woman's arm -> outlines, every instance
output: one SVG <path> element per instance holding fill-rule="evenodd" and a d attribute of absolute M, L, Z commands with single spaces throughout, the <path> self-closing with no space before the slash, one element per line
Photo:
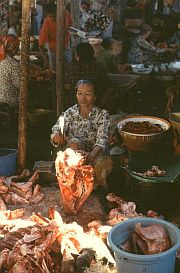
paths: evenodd
<path fill-rule="evenodd" d="M 68 125 L 68 120 L 65 113 L 59 117 L 56 123 L 52 128 L 52 134 L 50 136 L 51 143 L 56 147 L 57 147 L 64 144 L 67 139 L 66 134 L 65 136 L 66 129 Z M 64 119 L 63 132 L 61 132 L 61 128 L 62 116 Z"/>
<path fill-rule="evenodd" d="M 96 158 L 100 155 L 103 150 L 103 148 L 99 146 L 95 146 L 93 150 L 88 154 L 86 160 L 88 164 L 93 164 Z"/>
<path fill-rule="evenodd" d="M 165 51 L 165 49 L 163 48 L 159 48 L 155 47 L 149 43 L 149 42 L 144 39 L 138 39 L 138 43 L 140 47 L 148 51 L 158 53 L 164 53 Z"/>
<path fill-rule="evenodd" d="M 110 128 L 110 118 L 109 114 L 105 109 L 101 110 L 97 124 L 97 131 L 96 142 L 94 146 L 98 146 L 102 147 L 102 150 L 105 150 L 106 146 L 107 148 L 109 138 Z"/>

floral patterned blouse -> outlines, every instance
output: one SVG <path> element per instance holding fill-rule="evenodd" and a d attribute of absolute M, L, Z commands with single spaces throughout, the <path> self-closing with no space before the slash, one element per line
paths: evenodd
<path fill-rule="evenodd" d="M 92 150 L 94 146 L 99 146 L 103 148 L 104 151 L 107 148 L 109 136 L 110 124 L 110 118 L 109 114 L 106 110 L 98 108 L 94 105 L 88 119 L 84 118 L 80 115 L 80 110 L 78 105 L 76 104 L 65 111 L 63 115 L 64 117 L 64 131 L 69 137 L 70 142 L 73 138 L 73 142 L 77 140 L 79 144 L 79 140 L 83 150 L 88 152 Z M 60 117 L 54 127 L 53 125 L 52 132 L 55 133 L 60 132 Z"/>
<path fill-rule="evenodd" d="M 163 53 L 165 50 L 166 49 L 157 48 L 152 45 L 147 41 L 140 35 L 132 39 L 130 48 L 128 54 L 128 63 L 133 64 L 139 64 L 143 63 L 148 60 L 148 59 L 152 53 L 155 54 Z"/>
<path fill-rule="evenodd" d="M 91 10 L 91 9 L 86 12 L 89 14 L 89 17 L 87 21 L 86 21 L 84 26 L 85 30 L 85 31 L 89 32 L 99 30 L 101 34 L 106 28 L 107 28 L 112 20 L 112 18 L 104 13 L 100 9 L 99 11 Z"/>
<path fill-rule="evenodd" d="M 0 62 L 0 103 L 7 103 L 11 106 L 17 107 L 18 106 L 19 98 L 19 88 L 20 82 L 19 84 L 20 78 L 20 64 L 16 59 L 9 56 L 8 55 L 5 59 Z"/>

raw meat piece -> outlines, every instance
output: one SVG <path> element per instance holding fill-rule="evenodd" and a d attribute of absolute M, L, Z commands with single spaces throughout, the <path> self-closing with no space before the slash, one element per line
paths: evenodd
<path fill-rule="evenodd" d="M 127 202 L 123 199 L 122 198 L 117 196 L 113 193 L 109 193 L 106 197 L 107 200 L 112 203 L 116 204 L 116 207 L 110 210 L 109 214 L 108 216 L 109 220 L 107 223 L 107 224 L 112 225 L 114 225 L 129 218 L 142 216 L 142 214 L 136 212 L 136 206 L 134 202 Z"/>
<path fill-rule="evenodd" d="M 44 217 L 39 213 L 33 213 L 29 218 L 30 221 L 33 221 L 40 225 L 47 225 L 50 221 L 50 220 Z"/>
<path fill-rule="evenodd" d="M 4 219 L 11 220 L 15 219 L 20 218 L 25 214 L 25 209 L 23 208 L 19 208 L 21 209 L 11 210 L 13 211 L 8 210 L 0 212 L 0 219 Z"/>
<path fill-rule="evenodd" d="M 26 194 L 27 193 L 15 187 L 12 187 L 11 185 L 10 190 L 10 191 L 15 193 L 20 196 L 20 197 L 25 198 Z"/>
<path fill-rule="evenodd" d="M 36 170 L 32 176 L 31 176 L 27 182 L 21 183 L 11 181 L 10 183 L 10 187 L 14 187 L 20 190 L 21 191 L 27 192 L 31 189 L 33 185 L 37 183 L 38 181 L 39 176 L 37 171 Z"/>
<path fill-rule="evenodd" d="M 6 193 L 9 189 L 7 183 L 6 182 L 6 178 L 4 177 L 0 177 L 0 194 Z"/>
<path fill-rule="evenodd" d="M 8 261 L 10 250 L 5 248 L 0 254 L 0 272 L 4 272 L 5 268 L 6 269 L 8 265 Z"/>
<path fill-rule="evenodd" d="M 21 197 L 15 193 L 10 192 L 11 196 L 11 200 L 12 204 L 16 205 L 19 204 L 29 204 L 29 202 L 25 199 Z"/>
<path fill-rule="evenodd" d="M 6 211 L 7 209 L 7 208 L 2 198 L 1 197 L 0 195 L 0 211 Z"/>
<path fill-rule="evenodd" d="M 163 226 L 159 224 L 155 224 L 147 227 L 142 227 L 142 226 L 139 222 L 135 227 L 135 232 L 140 238 L 143 241 L 141 245 L 145 244 L 145 248 L 143 245 L 142 250 L 144 254 L 155 254 L 160 253 L 164 251 L 169 249 L 171 246 L 171 244 L 167 234 Z M 137 242 L 140 247 L 140 243 Z M 139 242 L 141 241 L 139 240 L 138 240 Z"/>

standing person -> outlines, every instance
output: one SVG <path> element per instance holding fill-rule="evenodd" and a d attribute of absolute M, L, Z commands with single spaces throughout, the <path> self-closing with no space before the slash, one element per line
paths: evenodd
<path fill-rule="evenodd" d="M 96 63 L 96 60 L 94 56 L 94 50 L 92 46 L 88 43 L 81 43 L 76 47 L 75 52 L 75 60 L 69 64 L 66 65 L 66 69 L 65 73 L 66 77 L 66 82 L 69 86 L 69 92 L 68 96 L 67 101 L 72 106 L 75 102 L 76 101 L 75 96 L 75 88 L 77 81 L 78 81 L 83 78 L 86 79 L 91 80 L 95 83 L 98 96 L 100 97 L 101 92 L 105 92 L 106 89 L 108 85 L 108 77 L 106 73 L 102 68 L 101 66 Z"/>
<path fill-rule="evenodd" d="M 106 177 L 111 170 L 112 166 L 112 160 L 108 157 L 100 157 L 100 155 L 106 154 L 108 146 L 109 135 L 110 131 L 110 118 L 109 114 L 106 110 L 98 108 L 95 104 L 96 98 L 94 85 L 91 81 L 87 80 L 80 80 L 77 84 L 76 99 L 77 97 L 77 104 L 67 109 L 62 116 L 64 117 L 64 130 L 66 137 L 63 137 L 60 130 L 60 124 L 61 116 L 58 120 L 56 124 L 52 127 L 51 141 L 54 146 L 59 147 L 63 145 L 74 150 L 82 150 L 88 153 L 86 158 L 87 164 L 94 165 L 95 175 L 95 181 L 97 185 L 103 185 L 106 189 Z M 109 163 L 107 168 L 105 169 L 106 164 L 101 164 L 103 160 Z M 103 168 L 103 173 L 99 170 Z M 100 171 L 101 175 L 97 175 Z"/>
<path fill-rule="evenodd" d="M 35 23 L 35 35 L 39 35 L 42 23 L 43 17 L 43 1 L 41 0 L 37 0 L 36 3 L 36 8 Z"/>
<path fill-rule="evenodd" d="M 102 41 L 102 45 L 103 49 L 99 52 L 97 58 L 97 62 L 103 69 L 107 73 L 118 73 L 117 64 L 116 56 L 114 55 L 112 49 L 113 51 L 113 39 L 109 37 L 110 38 L 104 38 Z"/>
<path fill-rule="evenodd" d="M 47 16 L 44 21 L 40 32 L 39 39 L 39 47 L 45 62 L 45 65 L 47 65 L 47 59 L 44 50 L 44 45 L 46 45 L 47 46 L 49 63 L 52 70 L 55 70 L 56 66 L 56 33 L 57 29 L 56 16 L 57 8 L 55 4 L 54 3 L 50 3 L 46 6 Z M 68 28 L 73 25 L 72 24 L 72 20 L 70 15 L 68 11 L 66 11 L 66 25 L 65 46 L 65 58 L 67 62 L 71 62 L 71 58 L 69 54 L 70 40 L 70 35 L 68 32 Z"/>
<path fill-rule="evenodd" d="M 13 57 L 18 53 L 19 47 L 19 40 L 16 36 L 11 34 L 7 34 L 0 39 L 0 44 L 3 46 L 4 50 L 4 58 L 0 63 L 0 103 L 9 105 L 12 108 L 18 108 L 19 98 L 20 76 L 20 63 Z"/>
<path fill-rule="evenodd" d="M 85 25 L 86 21 L 90 18 L 89 10 L 90 12 L 90 1 L 88 0 L 81 0 L 80 3 L 80 19 L 79 21 L 80 25 L 80 29 L 83 30 L 84 30 Z"/>

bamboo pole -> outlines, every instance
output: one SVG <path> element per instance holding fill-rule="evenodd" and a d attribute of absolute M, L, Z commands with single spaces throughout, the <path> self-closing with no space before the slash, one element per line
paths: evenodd
<path fill-rule="evenodd" d="M 80 11 L 79 4 L 79 0 L 72 0 L 74 1 L 70 1 L 70 6 L 71 14 L 73 22 L 73 26 L 78 29 L 80 29 L 79 21 Z M 77 45 L 80 40 L 79 37 L 74 38 L 76 37 L 73 34 L 71 37 L 71 46 L 74 48 L 76 48 Z"/>
<path fill-rule="evenodd" d="M 57 36 L 56 55 L 56 92 L 57 112 L 57 118 L 62 113 L 63 109 L 64 89 L 64 62 L 65 64 L 64 54 L 65 48 L 64 50 L 65 38 L 65 0 L 57 0 Z"/>
<path fill-rule="evenodd" d="M 79 27 L 79 15 L 80 11 L 79 4 L 79 0 L 73 0 L 75 1 L 70 1 L 71 12 L 73 21 L 73 25 L 74 27 L 79 29 L 80 25 Z"/>
<path fill-rule="evenodd" d="M 27 116 L 27 103 L 28 85 L 29 65 L 30 43 L 30 0 L 23 0 L 22 3 L 22 29 L 21 38 L 22 36 L 21 45 L 21 65 L 20 84 L 19 105 L 19 115 L 18 136 L 18 172 L 20 172 L 25 168 L 26 160 L 26 144 Z"/>

